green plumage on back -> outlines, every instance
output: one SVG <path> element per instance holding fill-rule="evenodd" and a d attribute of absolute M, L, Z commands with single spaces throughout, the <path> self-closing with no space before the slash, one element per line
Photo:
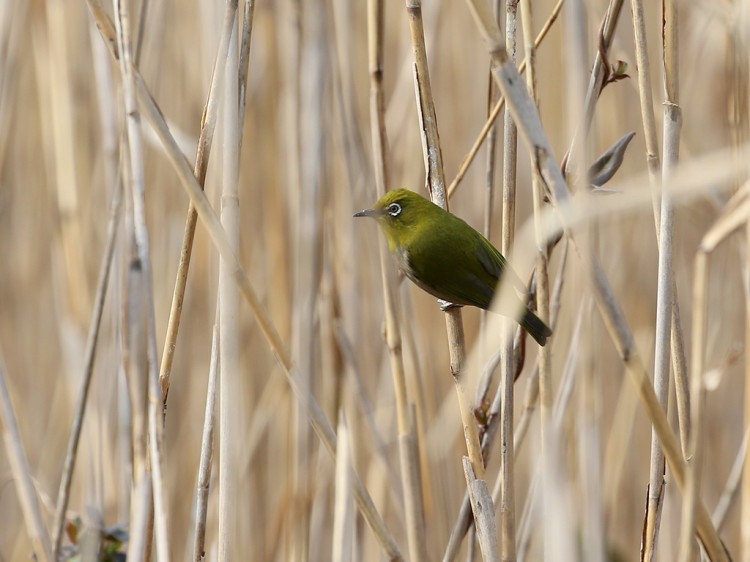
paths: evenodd
<path fill-rule="evenodd" d="M 498 281 L 507 275 L 517 288 L 523 289 L 523 283 L 511 269 L 502 255 L 488 240 L 464 221 L 414 192 L 404 189 L 399 189 L 386 194 L 370 209 L 359 212 L 354 216 L 368 216 L 376 219 L 383 231 L 400 270 L 421 288 L 439 299 L 458 305 L 469 305 L 489 310 Z M 552 331 L 535 315 L 526 308 L 520 324 L 541 346 Z"/>

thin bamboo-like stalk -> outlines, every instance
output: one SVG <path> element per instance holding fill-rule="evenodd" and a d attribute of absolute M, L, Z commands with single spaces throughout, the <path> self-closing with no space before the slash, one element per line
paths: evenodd
<path fill-rule="evenodd" d="M 379 250 L 385 309 L 386 337 L 396 402 L 400 460 L 410 557 L 414 560 L 427 560 L 427 548 L 425 528 L 422 485 L 420 477 L 419 458 L 415 429 L 412 422 L 405 378 L 401 332 L 398 320 L 395 275 L 382 237 L 379 241 Z M 379 197 L 386 193 L 388 174 L 386 157 L 387 151 L 387 140 L 385 126 L 383 78 L 383 62 L 384 4 L 382 0 L 369 0 L 368 5 L 368 55 L 370 78 L 370 116 L 376 189 Z"/>
<path fill-rule="evenodd" d="M 107 231 L 107 240 L 100 267 L 96 293 L 86 346 L 83 375 L 70 434 L 59 487 L 52 532 L 52 552 L 54 561 L 58 559 L 63 533 L 73 473 L 75 466 L 93 371 L 102 318 L 117 234 L 117 229 L 121 208 L 121 190 L 118 183 L 114 191 Z"/>
<path fill-rule="evenodd" d="M 218 521 L 218 559 L 222 561 L 231 560 L 236 555 L 239 529 L 235 504 L 239 488 L 238 457 L 240 450 L 236 445 L 244 430 L 237 426 L 242 405 L 240 401 L 241 390 L 240 377 L 238 312 L 239 308 L 239 292 L 231 277 L 231 264 L 222 258 L 219 265 L 219 318 L 219 355 L 221 359 L 219 370 L 219 447 L 220 455 L 218 485 L 219 498 Z M 224 71 L 223 103 L 222 107 L 223 117 L 221 221 L 233 252 L 239 255 L 240 235 L 239 196 L 239 122 L 238 49 L 237 27 L 233 19 Z"/>
<path fill-rule="evenodd" d="M 426 180 L 432 201 L 443 208 L 448 209 L 448 201 L 445 185 L 442 157 L 437 126 L 437 120 L 431 91 L 424 39 L 420 0 L 406 0 L 406 6 L 409 17 L 410 28 L 415 61 L 417 104 L 427 176 Z M 461 310 L 457 307 L 447 309 L 445 313 L 450 360 L 450 369 L 456 388 L 467 449 L 476 477 L 480 480 L 484 479 L 484 469 L 478 431 L 470 403 L 463 370 L 465 362 L 465 342 Z"/>
<path fill-rule="evenodd" d="M 537 285 L 536 300 L 538 317 L 549 325 L 550 317 L 550 293 L 549 288 L 547 242 L 542 230 L 542 213 L 545 195 L 543 182 L 536 168 L 532 165 L 531 172 L 535 238 L 536 242 L 535 271 Z M 542 445 L 541 468 L 543 473 L 551 469 L 548 445 L 553 433 L 550 425 L 551 419 L 553 398 L 550 345 L 538 347 L 538 368 L 541 441 Z M 521 0 L 524 43 L 527 62 L 526 81 L 529 95 L 533 103 L 537 105 L 536 70 L 536 52 L 534 48 L 531 1 Z M 547 529 L 553 522 L 545 507 L 545 517 L 542 528 Z M 556 546 L 548 545 L 547 533 L 545 530 L 544 552 Z M 545 495 L 545 505 L 549 498 Z"/>
<path fill-rule="evenodd" d="M 681 528 L 678 555 L 679 562 L 690 562 L 695 559 L 695 537 L 696 508 L 698 501 L 702 459 L 702 442 L 704 431 L 701 422 L 704 397 L 703 378 L 708 307 L 708 249 L 702 244 L 697 253 L 694 264 L 692 349 L 691 360 L 691 432 L 689 441 L 688 460 L 686 475 L 686 489 L 683 500 Z"/>
<path fill-rule="evenodd" d="M 310 9 L 304 11 L 301 27 L 297 29 L 302 41 L 300 74 L 299 115 L 300 178 L 299 191 L 290 193 L 295 207 L 293 294 L 293 308 L 292 351 L 296 363 L 307 367 L 301 372 L 305 391 L 312 393 L 319 369 L 316 354 L 319 344 L 316 316 L 317 302 L 320 289 L 323 245 L 322 228 L 324 202 L 325 172 L 324 163 L 328 152 L 324 131 L 326 124 L 326 106 L 324 95 L 329 73 L 324 58 L 325 48 L 325 12 L 322 0 L 311 4 Z M 304 562 L 310 558 L 311 525 L 313 505 L 309 498 L 314 497 L 313 474 L 315 444 L 312 431 L 305 418 L 304 405 L 296 403 L 293 430 L 292 484 L 294 492 L 291 560 Z"/>
<path fill-rule="evenodd" d="M 351 437 L 343 411 L 339 417 L 337 436 L 337 455 L 335 471 L 335 501 L 333 521 L 333 545 L 332 562 L 345 562 L 353 559 L 354 533 L 354 527 L 353 506 L 351 490 L 351 472 L 350 468 L 351 446 Z"/>
<path fill-rule="evenodd" d="M 220 70 L 224 67 L 229 49 L 229 43 L 236 15 L 237 1 L 231 0 L 226 3 L 221 35 L 214 64 L 210 86 L 203 112 L 194 168 L 194 173 L 202 189 L 205 183 L 206 176 L 218 112 L 219 102 L 224 84 L 223 74 Z M 164 345 L 159 376 L 162 400 L 163 415 L 166 416 L 166 404 L 169 392 L 170 380 L 186 287 L 198 215 L 191 200 L 188 208 L 179 260 Z M 106 25 L 97 20 L 97 26 Z"/>
<path fill-rule="evenodd" d="M 61 224 L 62 255 L 66 258 L 60 263 L 65 269 L 64 279 L 68 280 L 66 290 L 68 312 L 83 326 L 89 314 L 91 293 L 89 280 L 86 271 L 83 250 L 86 246 L 82 230 L 81 209 L 79 202 L 79 182 L 77 165 L 79 161 L 76 157 L 75 115 L 73 74 L 71 70 L 67 32 L 69 24 L 70 13 L 61 2 L 45 3 L 47 33 L 46 44 L 48 51 L 48 76 L 44 78 L 55 85 L 55 95 L 45 96 L 50 105 L 49 122 L 49 133 L 53 141 L 52 145 L 57 203 Z"/>
<path fill-rule="evenodd" d="M 551 423 L 555 431 L 560 432 L 564 417 L 571 402 L 576 378 L 576 372 L 579 360 L 579 352 L 584 314 L 584 305 L 581 303 L 576 314 L 576 320 L 571 336 L 571 341 L 562 374 L 560 386 L 554 402 Z M 542 465 L 538 464 L 533 476 L 519 522 L 518 545 L 518 560 L 522 561 L 526 559 L 534 535 L 536 511 L 538 506 L 537 496 L 539 492 L 540 480 Z M 569 522 L 563 519 L 557 522 L 559 527 L 565 530 L 569 526 Z"/>
<path fill-rule="evenodd" d="M 450 198 L 458 187 L 488 135 L 493 128 L 495 122 L 505 105 L 505 101 L 504 97 L 500 96 L 494 105 L 484 125 L 468 153 L 464 158 L 455 177 L 451 182 L 448 188 L 448 197 Z M 536 38 L 534 42 L 535 49 L 539 47 L 557 19 L 565 0 L 558 0 Z M 519 73 L 523 73 L 526 69 L 527 59 L 525 58 L 518 67 Z"/>
<path fill-rule="evenodd" d="M 145 471 L 152 474 L 152 495 L 157 556 L 160 561 L 170 560 L 169 551 L 167 516 L 163 486 L 161 449 L 162 425 L 158 423 L 157 398 L 160 394 L 159 388 L 154 305 L 153 300 L 152 270 L 150 260 L 149 239 L 145 215 L 145 185 L 140 124 L 136 95 L 136 81 L 132 57 L 132 43 L 130 35 L 130 21 L 127 3 L 120 0 L 114 0 L 116 29 L 122 85 L 128 154 L 128 167 L 133 209 L 134 237 L 142 278 L 142 297 L 145 305 L 146 331 L 146 352 L 148 364 L 148 425 L 150 468 Z"/>
<path fill-rule="evenodd" d="M 660 160 L 655 118 L 652 101 L 652 89 L 650 77 L 650 64 L 647 50 L 645 17 L 642 0 L 632 0 L 631 5 L 633 19 L 634 39 L 638 72 L 638 86 L 646 149 L 646 157 L 647 167 L 653 190 L 653 205 L 657 242 L 660 234 L 660 203 L 657 190 L 660 168 Z M 672 366 L 674 373 L 676 398 L 680 436 L 683 454 L 686 453 L 690 428 L 688 380 L 684 345 L 684 341 L 676 283 L 673 278 L 671 292 L 671 348 Z"/>
<path fill-rule="evenodd" d="M 492 508 L 493 501 L 485 481 L 477 479 L 473 472 L 473 469 L 469 457 L 463 456 L 463 467 L 466 480 L 468 493 L 471 503 L 477 530 L 477 536 L 484 562 L 489 561 L 493 562 L 501 560 L 498 546 L 494 512 Z"/>
<path fill-rule="evenodd" d="M 193 557 L 194 562 L 201 562 L 205 560 L 205 540 L 208 500 L 213 452 L 213 437 L 215 425 L 216 391 L 219 363 L 218 326 L 214 325 L 212 337 L 211 353 L 206 398 L 198 474 L 196 481 L 196 495 L 195 500 L 196 510 L 194 530 Z"/>
<path fill-rule="evenodd" d="M 512 335 L 515 329 L 515 321 L 510 318 L 502 318 L 500 324 L 503 349 L 501 353 L 499 391 L 501 396 L 499 434 L 501 456 L 500 461 L 500 495 L 499 500 L 500 546 L 502 561 L 513 561 L 516 555 L 515 480 L 514 475 L 515 459 L 513 434 L 514 436 L 514 343 Z M 503 170 L 501 252 L 508 260 L 512 259 L 515 229 L 515 218 L 518 140 L 517 129 L 510 112 L 506 104 L 504 115 L 503 132 Z M 511 64 L 515 64 L 516 57 L 518 0 L 508 0 L 506 4 L 506 13 L 505 44 Z"/>
<path fill-rule="evenodd" d="M 487 7 L 478 0 L 467 0 L 480 30 L 488 45 L 488 50 L 494 62 L 494 75 L 506 97 L 506 101 L 512 109 L 522 138 L 528 147 L 535 165 L 540 171 L 558 209 L 563 209 L 570 204 L 570 194 L 540 122 L 538 113 L 526 90 L 522 85 L 516 67 L 509 63 L 500 34 Z M 644 365 L 633 344 L 633 336 L 615 299 L 608 281 L 599 263 L 595 261 L 592 265 L 594 293 L 599 311 L 633 382 L 658 434 L 678 486 L 684 487 L 684 465 L 678 446 L 667 419 L 657 400 Z M 726 553 L 707 512 L 701 502 L 697 516 L 698 533 L 709 554 L 719 560 L 726 560 Z M 590 254 L 580 247 L 580 242 L 572 236 L 573 247 L 583 259 L 590 259 Z"/>
<path fill-rule="evenodd" d="M 669 393 L 669 374 L 671 349 L 673 288 L 672 260 L 673 206 L 669 193 L 662 190 L 658 237 L 659 245 L 659 254 L 657 288 L 657 308 L 655 342 L 654 388 L 662 407 L 666 412 Z M 663 180 L 667 178 L 673 167 L 677 164 L 679 156 L 679 141 L 681 126 L 681 114 L 677 99 L 677 62 L 676 58 L 677 40 L 676 9 L 672 1 L 663 3 L 664 15 L 663 46 L 666 99 L 664 109 Z M 664 457 L 656 433 L 652 431 L 650 470 L 643 549 L 643 560 L 649 562 L 654 559 L 655 547 L 659 531 L 660 513 L 662 508 L 665 467 Z"/>
<path fill-rule="evenodd" d="M 712 520 L 719 533 L 723 528 L 730 510 L 737 498 L 744 469 L 749 439 L 750 441 L 750 430 L 746 429 L 745 433 L 721 496 L 712 514 Z"/>
<path fill-rule="evenodd" d="M 4 355 L 0 349 L 0 421 L 2 421 L 5 448 L 17 494 L 27 531 L 35 550 L 34 554 L 44 560 L 53 561 L 51 542 L 41 511 L 30 468 L 21 437 L 5 377 L 6 368 L 4 362 Z"/>

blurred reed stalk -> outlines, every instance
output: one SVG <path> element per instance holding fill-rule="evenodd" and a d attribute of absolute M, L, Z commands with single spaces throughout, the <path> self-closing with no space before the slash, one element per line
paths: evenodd
<path fill-rule="evenodd" d="M 669 193 L 662 191 L 658 233 L 659 258 L 658 271 L 654 380 L 655 390 L 662 406 L 666 412 L 669 393 L 670 339 L 672 331 L 672 291 L 674 284 L 672 273 L 673 206 Z M 672 0 L 663 3 L 663 59 L 665 94 L 664 113 L 663 180 L 665 180 L 679 160 L 679 142 L 681 126 L 681 111 L 678 105 L 677 36 L 678 32 L 676 7 Z M 653 432 L 649 486 L 643 550 L 645 561 L 652 561 L 659 530 L 660 512 L 662 507 L 665 466 L 663 455 L 656 436 Z M 683 521 L 683 529 L 689 528 L 692 542 L 692 523 Z M 685 545 L 684 541 L 680 546 L 681 552 Z M 696 397 L 692 391 L 689 396 Z"/>
<path fill-rule="evenodd" d="M 403 356 L 403 350 L 397 303 L 396 281 L 391 259 L 383 239 L 379 237 L 379 249 L 381 277 L 384 292 L 385 332 L 396 403 L 401 474 L 410 558 L 415 561 L 427 559 L 427 546 L 425 533 L 424 504 L 415 420 L 412 415 L 412 404 L 407 395 Z M 368 5 L 368 61 L 370 77 L 370 122 L 376 191 L 378 198 L 386 193 L 388 185 L 387 159 L 388 149 L 385 124 L 383 80 L 383 33 L 384 4 L 382 0 L 369 0 Z"/>
<path fill-rule="evenodd" d="M 219 265 L 218 299 L 219 349 L 219 465 L 218 488 L 219 499 L 218 518 L 218 561 L 223 562 L 233 559 L 233 553 L 237 551 L 239 529 L 237 524 L 236 505 L 239 489 L 239 459 L 241 450 L 235 443 L 243 437 L 244 429 L 240 423 L 241 399 L 239 344 L 239 293 L 231 275 L 231 263 L 222 258 Z M 239 190 L 239 57 L 239 45 L 236 19 L 237 3 L 231 2 L 233 15 L 227 55 L 222 67 L 224 79 L 222 114 L 223 118 L 222 127 L 223 132 L 221 178 L 222 191 L 220 209 L 221 223 L 227 235 L 231 250 L 238 256 L 240 247 Z"/>
<path fill-rule="evenodd" d="M 107 232 L 107 240 L 100 267 L 96 292 L 87 339 L 82 380 L 76 405 L 59 487 L 52 532 L 52 552 L 54 561 L 58 559 L 64 528 L 73 474 L 75 468 L 83 423 L 90 389 L 105 302 L 117 236 L 118 225 L 121 212 L 121 187 L 118 182 L 114 189 Z"/>
<path fill-rule="evenodd" d="M 500 324 L 500 330 L 502 345 L 500 368 L 500 413 L 499 434 L 501 458 L 499 479 L 500 485 L 499 507 L 500 513 L 500 540 L 502 561 L 512 561 L 516 558 L 515 484 L 514 472 L 515 460 L 513 437 L 514 429 L 514 340 L 513 335 L 516 325 L 514 319 L 502 317 Z M 515 217 L 518 146 L 516 126 L 506 104 L 504 113 L 503 132 L 503 164 L 501 252 L 511 264 L 515 234 Z M 518 0 L 507 0 L 506 5 L 506 14 L 505 43 L 510 63 L 515 65 L 516 53 Z"/>
<path fill-rule="evenodd" d="M 193 544 L 193 562 L 201 562 L 206 559 L 205 546 L 206 523 L 208 507 L 208 500 L 213 454 L 213 437 L 215 429 L 217 384 L 219 365 L 219 327 L 215 324 L 213 329 L 208 381 L 206 395 L 206 400 L 200 454 L 199 467 L 196 481 L 194 539 Z"/>
<path fill-rule="evenodd" d="M 227 60 L 231 36 L 236 16 L 237 4 L 236 0 L 226 1 L 221 34 L 213 68 L 211 82 L 202 115 L 194 168 L 193 171 L 200 187 L 204 189 L 207 171 L 217 119 L 220 98 L 226 77 L 221 71 Z M 187 213 L 172 299 L 159 375 L 160 383 L 163 415 L 165 418 L 171 375 L 184 300 L 198 216 L 192 200 L 190 200 Z"/>
<path fill-rule="evenodd" d="M 17 420 L 6 381 L 6 369 L 1 348 L 0 351 L 0 419 L 3 425 L 3 435 L 7 457 L 10 463 L 17 495 L 21 506 L 26 528 L 35 551 L 34 555 L 46 561 L 53 561 L 51 541 L 41 511 L 36 490 L 20 433 Z"/>
<path fill-rule="evenodd" d="M 134 242 L 138 263 L 133 278 L 138 284 L 130 287 L 131 298 L 140 302 L 145 320 L 145 330 L 143 336 L 145 340 L 147 376 L 146 392 L 148 419 L 148 460 L 141 470 L 141 479 L 136 479 L 136 486 L 152 489 L 151 499 L 153 503 L 148 509 L 144 506 L 136 510 L 142 513 L 153 510 L 153 515 L 147 518 L 148 524 L 144 527 L 133 526 L 136 532 L 147 533 L 144 545 L 150 545 L 150 527 L 152 517 L 156 538 L 156 549 L 159 560 L 169 560 L 168 524 L 162 472 L 162 427 L 157 418 L 157 398 L 160 394 L 159 387 L 152 271 L 145 211 L 145 185 L 143 155 L 140 125 L 140 116 L 137 105 L 129 11 L 126 2 L 115 0 L 115 23 L 122 81 L 123 114 L 126 126 L 127 150 L 126 166 L 132 204 Z M 130 316 L 128 320 L 142 326 L 140 318 Z M 146 492 L 138 498 L 146 500 Z"/>

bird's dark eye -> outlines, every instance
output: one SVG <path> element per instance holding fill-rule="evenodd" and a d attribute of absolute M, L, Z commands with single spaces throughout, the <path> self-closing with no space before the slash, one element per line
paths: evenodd
<path fill-rule="evenodd" d="M 394 217 L 398 216 L 401 212 L 402 210 L 401 206 L 397 203 L 391 203 L 387 208 L 387 210 L 388 214 Z"/>

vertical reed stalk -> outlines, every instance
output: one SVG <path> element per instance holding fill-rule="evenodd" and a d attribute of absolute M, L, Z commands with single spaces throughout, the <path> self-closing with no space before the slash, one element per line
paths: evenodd
<path fill-rule="evenodd" d="M 149 475 L 154 526 L 156 533 L 156 550 L 159 561 L 170 561 L 169 550 L 167 513 L 162 471 L 162 425 L 158 423 L 157 398 L 160 394 L 159 387 L 152 271 L 145 208 L 145 185 L 143 153 L 140 124 L 140 114 L 137 107 L 136 80 L 132 56 L 132 43 L 130 33 L 130 21 L 127 3 L 120 0 L 114 0 L 115 19 L 122 85 L 127 144 L 128 164 L 134 228 L 134 238 L 141 281 L 139 285 L 140 294 L 135 294 L 144 306 L 147 373 L 149 467 L 145 468 L 145 473 Z M 147 537 L 147 545 L 151 540 Z"/>
<path fill-rule="evenodd" d="M 672 259 L 673 206 L 669 193 L 662 190 L 659 226 L 659 255 L 657 289 L 657 309 L 655 343 L 654 387 L 662 408 L 667 411 L 669 388 L 670 346 L 673 294 Z M 676 7 L 672 1 L 664 2 L 663 52 L 664 78 L 666 98 L 664 108 L 663 182 L 667 179 L 672 168 L 677 164 L 679 153 L 679 140 L 681 124 L 681 115 L 677 99 L 677 32 Z M 660 514 L 663 498 L 665 463 L 657 435 L 652 430 L 652 442 L 650 472 L 643 551 L 643 559 L 650 562 L 653 558 L 659 529 Z"/>
<path fill-rule="evenodd" d="M 236 15 L 237 0 L 228 0 L 226 4 L 221 35 L 213 69 L 211 82 L 203 111 L 194 169 L 194 173 L 202 190 L 204 186 L 217 118 L 220 97 L 224 82 L 224 75 L 221 71 L 226 63 L 230 41 Z M 172 299 L 159 376 L 162 400 L 163 416 L 166 416 L 166 406 L 169 390 L 171 372 L 174 358 L 193 246 L 198 215 L 191 199 L 188 208 Z"/>
<path fill-rule="evenodd" d="M 514 389 L 514 379 L 513 334 L 515 327 L 514 319 L 504 318 L 500 322 L 503 351 L 500 366 L 500 387 L 501 396 L 499 436 L 501 449 L 500 468 L 500 500 L 499 504 L 500 518 L 501 556 L 503 561 L 513 561 L 516 555 L 515 520 L 515 480 L 514 475 L 515 457 L 513 445 Z M 518 146 L 517 129 L 510 112 L 506 104 L 504 115 L 502 213 L 501 252 L 508 260 L 512 259 L 515 228 L 516 182 L 517 176 L 517 150 Z M 518 0 L 508 0 L 506 4 L 505 46 L 511 63 L 515 64 L 516 57 Z"/>
<path fill-rule="evenodd" d="M 6 370 L 2 350 L 0 350 L 0 418 L 2 422 L 6 453 L 10 464 L 17 495 L 21 508 L 27 532 L 35 549 L 35 556 L 39 556 L 43 560 L 53 562 L 51 542 L 41 511 L 30 468 L 21 437 L 5 377 Z"/>
<path fill-rule="evenodd" d="M 219 493 L 218 532 L 218 559 L 223 562 L 234 558 L 237 554 L 238 532 L 236 504 L 239 489 L 238 456 L 240 451 L 236 442 L 241 439 L 242 428 L 238 426 L 242 405 L 240 401 L 241 386 L 240 381 L 238 308 L 239 302 L 239 293 L 231 275 L 231 264 L 222 258 L 219 269 L 219 349 L 220 362 L 219 373 L 219 447 L 220 455 L 218 489 Z M 240 241 L 238 176 L 239 172 L 239 130 L 238 43 L 236 17 L 232 24 L 227 55 L 223 69 L 224 79 L 222 169 L 221 221 L 232 250 L 236 256 L 239 252 Z"/>
<path fill-rule="evenodd" d="M 384 241 L 379 238 L 379 249 L 381 276 L 384 294 L 386 337 L 396 402 L 400 460 L 410 557 L 413 560 L 427 560 L 422 484 L 420 478 L 420 471 L 417 438 L 408 400 L 404 368 L 401 332 L 398 320 L 395 275 Z M 385 125 L 383 79 L 383 27 L 384 7 L 383 0 L 368 0 L 368 55 L 370 78 L 370 121 L 376 189 L 379 197 L 385 194 L 388 182 L 387 157 L 387 139 Z"/>
<path fill-rule="evenodd" d="M 216 323 L 213 329 L 211 351 L 204 417 L 198 473 L 196 480 L 196 490 L 195 501 L 196 509 L 193 548 L 193 562 L 201 562 L 205 560 L 205 540 L 209 490 L 213 452 L 213 441 L 216 413 L 216 398 L 219 363 L 219 343 L 218 332 L 219 328 Z"/>

